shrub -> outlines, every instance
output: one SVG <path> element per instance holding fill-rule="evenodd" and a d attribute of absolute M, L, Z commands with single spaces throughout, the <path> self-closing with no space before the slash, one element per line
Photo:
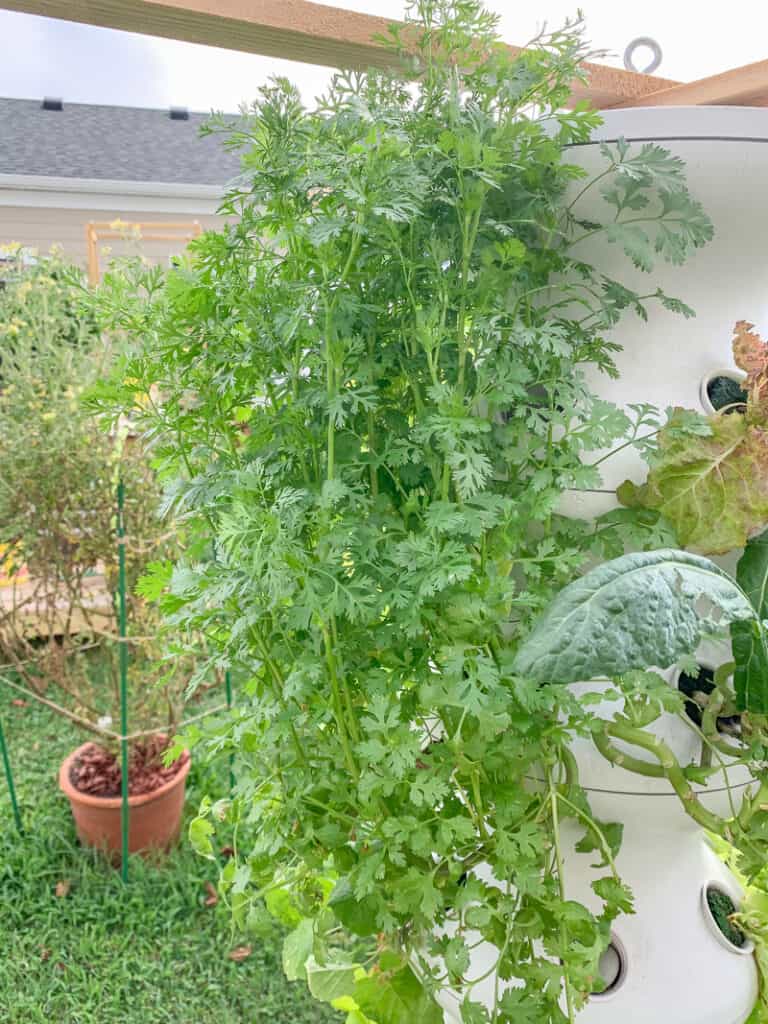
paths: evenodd
<path fill-rule="evenodd" d="M 107 435 L 82 403 L 82 393 L 109 369 L 112 354 L 90 315 L 79 310 L 81 294 L 79 272 L 55 253 L 29 261 L 20 252 L 6 264 L 0 299 L 0 576 L 0 658 L 30 686 L 40 691 L 52 685 L 68 710 L 93 722 L 106 715 L 119 722 L 119 702 L 116 646 L 107 641 L 115 635 L 118 582 L 116 483 L 123 480 L 125 495 L 127 594 L 131 632 L 137 639 L 156 633 L 158 626 L 156 611 L 134 590 L 150 559 L 171 552 L 169 526 L 157 517 L 158 488 L 143 451 L 124 434 Z M 159 690 L 150 684 L 160 671 L 149 663 L 160 653 L 139 642 L 130 646 L 138 671 L 132 693 L 133 729 L 151 726 L 178 703 L 183 680 L 181 667 Z"/>

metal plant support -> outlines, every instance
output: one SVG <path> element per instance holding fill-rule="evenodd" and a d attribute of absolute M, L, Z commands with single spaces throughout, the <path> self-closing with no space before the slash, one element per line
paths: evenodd
<path fill-rule="evenodd" d="M 121 753 L 121 873 L 124 883 L 128 878 L 129 824 L 129 781 L 127 684 L 128 680 L 128 644 L 127 629 L 125 535 L 124 512 L 124 485 L 121 479 L 117 488 L 117 535 L 119 566 L 118 591 L 118 605 L 119 619 L 118 623 L 121 735 L 120 743 Z"/>
<path fill-rule="evenodd" d="M 0 750 L 2 754 L 3 765 L 15 822 L 18 832 L 23 834 L 22 820 L 16 795 L 9 755 L 2 726 L 2 721 L 0 718 Z"/>
<path fill-rule="evenodd" d="M 233 700 L 233 694 L 231 678 L 231 674 L 228 669 L 225 674 L 225 689 L 227 709 L 231 711 Z M 234 753 L 229 754 L 229 779 L 230 795 L 231 797 L 235 786 L 235 777 L 233 768 L 234 764 Z"/>
<path fill-rule="evenodd" d="M 129 648 L 126 569 L 126 547 L 128 540 L 125 529 L 125 489 L 121 479 L 116 489 L 116 527 L 118 554 L 118 591 L 117 596 L 119 661 L 120 733 L 87 721 L 61 707 L 54 702 L 6 677 L 0 671 L 0 681 L 26 697 L 46 706 L 87 727 L 119 742 L 121 766 L 121 877 L 125 883 L 129 879 L 129 834 L 130 824 L 129 781 L 129 710 L 128 688 L 129 674 Z M 10 755 L 0 719 L 0 754 L 16 827 L 20 835 L 24 833 L 21 812 L 15 788 Z M 231 710 L 234 702 L 231 674 L 228 669 L 224 676 L 225 701 L 179 724 L 179 728 L 224 710 Z M 229 757 L 229 792 L 235 787 L 234 756 Z"/>

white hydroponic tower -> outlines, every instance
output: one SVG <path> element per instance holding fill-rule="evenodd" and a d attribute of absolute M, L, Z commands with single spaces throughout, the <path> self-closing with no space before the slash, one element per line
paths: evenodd
<path fill-rule="evenodd" d="M 651 283 L 692 306 L 698 315 L 690 321 L 649 303 L 649 323 L 628 312 L 611 335 L 623 347 L 616 360 L 621 375 L 615 381 L 596 373 L 591 381 L 596 392 L 621 406 L 646 402 L 663 409 L 676 405 L 712 413 L 706 385 L 714 376 L 741 376 L 732 362 L 730 345 L 735 321 L 750 320 L 768 338 L 768 109 L 735 107 L 657 108 L 607 111 L 592 144 L 573 149 L 570 158 L 594 172 L 606 166 L 597 143 L 624 138 L 631 143 L 658 142 L 685 160 L 690 191 L 702 202 L 715 227 L 715 240 L 694 254 L 682 268 L 660 262 L 650 276 L 633 270 L 614 248 L 595 238 L 582 244 L 581 256 L 642 294 Z M 740 892 L 733 876 L 711 849 L 702 830 L 685 812 L 665 779 L 648 778 L 610 765 L 586 739 L 574 747 L 582 781 L 597 819 L 623 822 L 624 836 L 616 867 L 634 892 L 636 912 L 615 922 L 612 946 L 601 967 L 612 988 L 592 998 L 577 1019 L 582 1024 L 744 1024 L 757 1001 L 758 971 L 749 947 L 738 949 L 722 936 L 707 910 L 704 892 L 713 884 L 738 901 Z M 567 494 L 562 508 L 565 513 L 589 519 L 616 506 L 615 488 L 627 478 L 642 482 L 648 470 L 636 452 L 629 447 L 602 464 L 602 489 Z M 738 802 L 751 779 L 743 765 L 715 774 L 706 788 L 696 787 L 708 809 L 729 817 L 729 789 Z M 606 871 L 590 867 L 596 855 L 578 854 L 571 843 L 564 867 L 568 896 L 600 910 L 589 882 Z M 684 722 L 668 714 L 652 728 L 669 743 L 683 765 L 697 760 L 699 740 Z M 731 659 L 728 647 L 706 644 L 697 652 L 701 666 L 712 669 Z M 483 976 L 495 958 L 481 946 L 475 952 L 469 977 Z M 475 996 L 493 1003 L 493 976 L 477 988 Z M 458 1006 L 446 998 L 446 1021 L 461 1021 Z M 586 214 L 599 219 L 601 200 L 596 196 Z M 672 687 L 678 685 L 675 671 L 665 673 Z M 596 710 L 608 717 L 612 709 L 607 703 Z"/>
<path fill-rule="evenodd" d="M 688 320 L 652 305 L 647 324 L 633 314 L 624 317 L 612 335 L 623 347 L 617 358 L 620 375 L 616 381 L 594 375 L 593 386 L 604 397 L 624 406 L 646 402 L 661 408 L 680 406 L 711 414 L 710 385 L 719 376 L 742 378 L 730 355 L 734 324 L 745 319 L 768 332 L 768 251 L 763 241 L 768 222 L 768 110 L 757 108 L 695 107 L 632 109 L 607 113 L 594 141 L 624 139 L 636 145 L 653 140 L 684 159 L 690 190 L 701 202 L 715 225 L 715 239 L 679 267 L 659 263 L 650 276 L 631 268 L 619 277 L 632 288 L 651 283 L 692 306 L 697 316 Z M 623 962 L 613 990 L 593 998 L 581 1017 L 586 1024 L 647 1024 L 664 1019 L 681 1024 L 745 1024 L 757 997 L 757 968 L 748 950 L 731 946 L 715 927 L 702 896 L 711 883 L 738 899 L 738 888 L 694 821 L 686 815 L 666 780 L 649 779 L 606 764 L 592 746 L 577 751 L 583 781 L 596 816 L 624 823 L 624 843 L 617 864 L 636 896 L 636 915 L 615 922 L 615 945 Z M 627 478 L 642 483 L 648 470 L 632 447 L 603 462 L 603 490 L 568 497 L 573 513 L 592 516 L 615 505 L 615 488 Z M 738 804 L 751 776 L 740 766 L 712 776 L 701 802 L 724 817 L 730 815 L 730 798 Z M 696 760 L 700 746 L 697 736 L 678 719 L 668 715 L 657 727 L 684 765 Z M 701 667 L 714 668 L 731 659 L 729 647 L 705 644 L 697 652 Z M 572 894 L 589 901 L 588 872 L 578 865 L 583 856 L 571 854 Z M 611 274 L 607 246 L 585 243 L 586 256 Z M 583 147 L 576 159 L 591 171 L 600 165 L 599 145 Z M 675 671 L 669 671 L 670 685 L 678 685 Z M 735 564 L 735 552 L 725 562 Z"/>

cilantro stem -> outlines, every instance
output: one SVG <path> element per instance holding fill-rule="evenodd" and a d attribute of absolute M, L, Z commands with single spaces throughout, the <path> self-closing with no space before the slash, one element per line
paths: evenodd
<path fill-rule="evenodd" d="M 604 856 L 616 881 L 620 881 L 619 873 L 614 860 L 613 854 L 605 834 L 596 820 L 590 815 L 585 812 L 561 793 L 556 790 L 557 799 L 570 809 L 573 813 L 583 821 L 589 829 L 593 830 L 597 836 Z"/>
<path fill-rule="evenodd" d="M 624 449 L 630 446 L 641 443 L 654 437 L 659 434 L 662 428 L 660 427 L 641 437 L 633 437 L 610 451 L 606 454 L 602 456 L 592 463 L 588 464 L 588 468 L 594 468 Z"/>
<path fill-rule="evenodd" d="M 663 769 L 665 775 L 680 799 L 685 812 L 704 828 L 719 835 L 724 835 L 725 821 L 702 805 L 685 776 L 681 766 L 671 749 L 664 741 L 624 722 L 610 722 L 605 729 L 610 736 L 647 750 L 656 757 Z"/>
<path fill-rule="evenodd" d="M 559 795 L 553 783 L 551 769 L 547 766 L 547 778 L 552 821 L 553 839 L 558 889 L 561 901 L 565 903 L 565 891 L 563 861 L 560 840 L 560 833 L 558 807 Z M 569 1024 L 575 1024 L 575 1016 L 573 996 L 567 966 L 563 960 L 563 980 L 567 1011 Z M 565 923 L 561 922 L 560 928 L 562 949 L 564 953 L 568 946 L 568 939 Z"/>
<path fill-rule="evenodd" d="M 450 467 L 446 460 L 443 466 L 441 485 L 441 500 L 448 501 L 450 488 Z"/>
<path fill-rule="evenodd" d="M 477 822 L 480 833 L 484 841 L 488 839 L 488 834 L 485 826 L 484 817 L 485 813 L 482 798 L 479 787 L 479 771 L 474 767 L 470 775 L 472 786 L 473 797 L 477 808 Z"/>
<path fill-rule="evenodd" d="M 661 214 L 653 217 L 643 217 L 627 218 L 626 220 L 615 222 L 622 226 L 640 223 L 663 223 L 664 225 L 677 224 L 687 225 L 689 223 L 685 219 L 665 217 Z M 587 231 L 570 242 L 568 247 L 571 248 L 583 241 L 606 230 L 613 225 L 609 224 Z"/>
<path fill-rule="evenodd" d="M 337 307 L 341 291 L 347 280 L 360 246 L 362 215 L 358 211 L 353 228 L 353 235 L 347 258 L 332 298 L 325 306 L 325 347 L 327 394 L 329 404 L 337 394 L 337 369 L 332 348 L 333 324 L 333 317 Z M 334 418 L 329 408 L 327 430 L 327 480 L 333 480 L 335 473 L 335 433 Z M 325 283 L 328 284 L 328 276 L 324 274 Z"/>
<path fill-rule="evenodd" d="M 743 800 L 738 819 L 738 823 L 741 828 L 747 830 L 752 818 L 757 811 L 765 808 L 768 803 L 768 778 L 763 778 L 756 794 L 751 798 Z"/>
<path fill-rule="evenodd" d="M 724 706 L 726 695 L 719 689 L 712 693 L 709 703 L 703 711 L 701 731 L 703 741 L 713 750 L 725 755 L 733 760 L 738 760 L 743 757 L 744 751 L 735 745 L 721 739 L 717 729 L 716 722 Z M 692 720 L 686 713 L 682 717 L 685 722 L 697 728 Z"/>
<path fill-rule="evenodd" d="M 461 281 L 461 294 L 457 319 L 458 376 L 457 383 L 459 393 L 463 398 L 465 387 L 465 370 L 467 350 L 466 345 L 466 298 L 469 282 L 469 273 L 472 255 L 477 237 L 483 205 L 481 200 L 476 211 L 472 214 L 468 226 L 466 220 L 462 221 L 462 258 Z"/>
<path fill-rule="evenodd" d="M 359 831 L 361 824 L 360 818 L 348 815 L 311 796 L 305 794 L 300 798 L 305 802 L 310 803 L 325 810 L 328 814 L 352 826 L 354 829 Z"/>
<path fill-rule="evenodd" d="M 346 676 L 344 672 L 341 680 L 344 693 L 349 724 L 351 735 L 355 742 L 360 742 L 360 735 L 356 717 L 354 711 L 354 706 L 352 696 Z M 335 617 L 332 613 L 330 621 L 332 638 L 335 650 L 339 643 Z"/>
<path fill-rule="evenodd" d="M 330 337 L 331 329 L 330 325 L 331 315 L 329 309 L 326 315 L 326 359 L 327 393 L 329 407 L 335 396 L 335 371 Z M 335 474 L 335 434 L 334 417 L 329 408 L 327 426 L 327 480 L 332 480 Z"/>
<path fill-rule="evenodd" d="M 367 413 L 368 422 L 367 427 L 369 452 L 371 456 L 371 460 L 369 468 L 370 472 L 370 481 L 372 498 L 376 499 L 379 493 L 378 480 L 378 468 L 375 461 L 375 451 L 376 439 L 373 412 L 370 408 Z"/>
<path fill-rule="evenodd" d="M 494 999 L 493 1008 L 491 1016 L 491 1022 L 495 1022 L 497 1018 L 500 994 L 500 973 L 501 963 L 506 954 L 510 941 L 512 930 L 511 922 L 507 919 L 505 926 L 505 936 L 503 945 L 496 961 L 494 983 Z M 506 884 L 506 893 L 508 899 L 510 896 L 510 886 L 508 881 Z"/>
<path fill-rule="evenodd" d="M 664 777 L 664 771 L 661 765 L 642 760 L 620 750 L 613 745 L 605 730 L 592 732 L 592 740 L 597 749 L 610 763 L 626 770 L 645 777 L 660 778 Z"/>
<path fill-rule="evenodd" d="M 251 625 L 251 636 L 255 642 L 264 663 L 271 673 L 273 680 L 273 691 L 280 705 L 285 709 L 286 705 L 285 698 L 283 693 L 284 679 L 279 669 L 270 656 L 268 648 L 256 625 Z M 307 767 L 309 763 L 293 722 L 289 720 L 289 729 L 291 733 L 293 742 L 300 760 Z"/>
<path fill-rule="evenodd" d="M 355 761 L 349 741 L 344 715 L 334 653 L 331 638 L 327 627 L 322 627 L 327 662 L 333 697 L 334 713 L 340 740 L 349 771 L 356 783 L 359 781 L 359 770 Z"/>
<path fill-rule="evenodd" d="M 705 768 L 710 768 L 711 756 L 713 752 L 720 766 L 714 770 L 722 772 L 732 818 L 736 819 L 737 813 L 733 793 L 728 774 L 729 765 L 725 761 L 715 740 L 692 720 L 685 711 L 681 711 L 678 716 L 684 723 L 688 727 L 698 736 L 702 743 L 701 766 Z M 716 724 L 717 716 L 716 710 L 717 702 L 712 701 L 715 706 L 712 713 L 711 725 L 715 738 L 717 734 Z M 739 752 L 735 749 L 729 756 L 739 759 Z"/>
<path fill-rule="evenodd" d="M 609 175 L 615 172 L 619 165 L 614 161 L 606 170 L 592 178 L 588 182 L 578 193 L 566 209 L 566 212 L 570 212 L 582 197 L 595 185 Z"/>

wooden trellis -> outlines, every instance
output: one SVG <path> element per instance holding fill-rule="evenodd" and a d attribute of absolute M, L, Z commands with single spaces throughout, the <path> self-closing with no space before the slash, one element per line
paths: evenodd
<path fill-rule="evenodd" d="M 201 234 L 202 228 L 198 221 L 184 222 L 125 222 L 121 220 L 110 222 L 88 222 L 85 227 L 87 250 L 87 263 L 89 283 L 93 286 L 98 284 L 100 276 L 99 253 L 99 242 L 110 240 L 134 240 L 142 242 L 178 242 L 184 244 Z"/>

